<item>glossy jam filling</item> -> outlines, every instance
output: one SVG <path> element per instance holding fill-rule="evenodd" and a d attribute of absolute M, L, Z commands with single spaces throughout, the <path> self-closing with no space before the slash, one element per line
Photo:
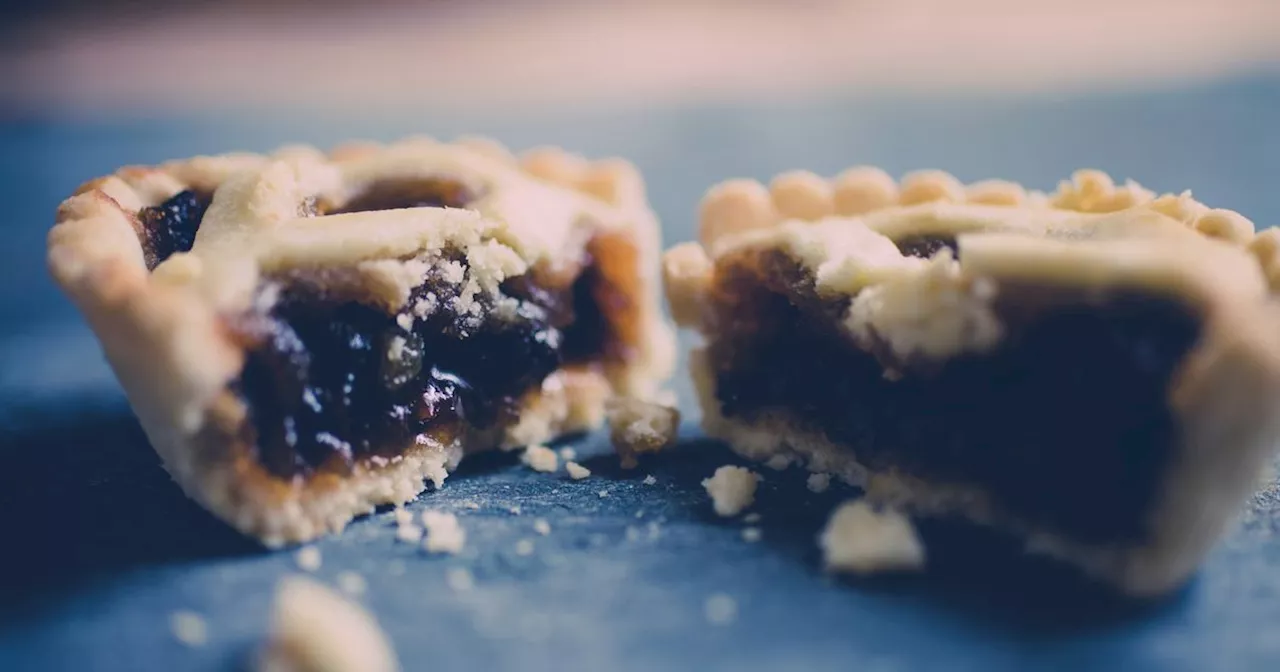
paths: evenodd
<path fill-rule="evenodd" d="M 902 237 L 894 241 L 900 252 L 904 255 L 929 259 L 942 249 L 949 249 L 952 253 L 954 258 L 958 258 L 958 246 L 955 239 L 947 236 L 933 235 L 915 235 Z"/>
<path fill-rule="evenodd" d="M 286 290 L 271 312 L 246 329 L 258 332 L 240 381 L 240 390 L 248 405 L 260 463 L 278 477 L 304 475 L 319 469 L 344 471 L 361 459 L 373 456 L 395 457 L 424 433 L 446 442 L 461 432 L 499 428 L 515 420 L 519 399 L 561 366 L 597 362 L 608 348 L 612 328 L 601 311 L 589 301 L 591 276 L 585 273 L 570 286 L 555 289 L 523 277 L 506 282 L 502 293 L 521 300 L 514 318 L 487 317 L 478 326 L 453 309 L 459 287 L 433 279 L 417 289 L 402 312 L 393 316 L 378 308 L 306 290 Z M 414 305 L 425 299 L 435 308 L 425 319 L 416 316 L 406 329 Z"/>
<path fill-rule="evenodd" d="M 186 189 L 157 206 L 145 208 L 138 212 L 138 233 L 148 268 L 153 269 L 174 253 L 190 251 L 202 218 L 211 201 L 211 196 Z"/>
<path fill-rule="evenodd" d="M 381 180 L 373 183 L 364 191 L 338 208 L 323 208 L 323 214 L 335 214 L 418 207 L 445 207 L 462 208 L 474 201 L 477 195 L 461 182 L 446 177 L 430 177 L 426 178 L 401 178 Z"/>
<path fill-rule="evenodd" d="M 1167 401 L 1172 373 L 1199 336 L 1199 320 L 1177 301 L 1121 293 L 1088 305 L 1069 302 L 1061 293 L 1004 287 L 996 306 L 1007 333 L 995 350 L 982 354 L 967 354 L 907 372 L 902 379 L 888 380 L 876 359 L 839 334 L 835 326 L 844 306 L 816 298 L 809 278 L 781 254 L 765 254 L 721 262 L 714 294 L 728 333 L 709 350 L 724 415 L 749 420 L 769 411 L 781 412 L 804 427 L 855 451 L 860 461 L 874 469 L 895 469 L 935 481 L 980 487 L 1000 506 L 1024 520 L 1085 541 L 1102 543 L 1142 537 L 1157 490 L 1175 448 L 1179 428 Z"/>

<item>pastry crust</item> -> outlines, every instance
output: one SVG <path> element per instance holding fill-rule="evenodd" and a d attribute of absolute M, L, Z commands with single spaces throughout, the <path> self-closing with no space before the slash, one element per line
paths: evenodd
<path fill-rule="evenodd" d="M 673 336 L 662 318 L 657 296 L 658 225 L 646 203 L 642 180 L 630 165 L 618 160 L 591 162 L 556 149 L 535 150 L 519 160 L 492 140 L 469 138 L 446 144 L 428 138 L 412 138 L 391 144 L 351 143 L 326 155 L 308 147 L 286 147 L 269 156 L 234 154 L 195 158 L 148 167 L 128 167 L 87 183 L 61 205 L 47 245 L 51 273 L 87 317 L 147 434 L 173 476 L 190 496 L 243 531 L 272 545 L 305 540 L 343 527 L 351 518 L 381 504 L 406 501 L 422 490 L 424 477 L 440 483 L 466 450 L 530 444 L 601 424 L 605 399 L 613 394 L 647 395 L 669 374 L 674 358 Z M 423 255 L 448 248 L 461 251 L 468 262 L 467 277 L 477 295 L 533 268 L 547 274 L 576 273 L 590 238 L 615 235 L 636 258 L 606 272 L 633 274 L 628 358 L 599 367 L 559 370 L 519 403 L 519 420 L 503 433 L 440 446 L 425 440 L 393 460 L 371 459 L 343 477 L 322 474 L 294 483 L 272 476 L 251 461 L 245 405 L 229 387 L 245 364 L 246 348 L 227 321 L 272 298 L 261 290 L 262 279 L 318 269 L 344 269 L 346 281 L 367 301 L 393 310 L 403 305 L 415 283 L 423 282 Z M 316 203 L 343 204 L 381 180 L 442 178 L 455 181 L 474 195 L 464 208 L 413 208 L 312 216 Z M 150 270 L 138 213 L 186 190 L 213 195 L 189 251 L 173 253 Z"/>
<path fill-rule="evenodd" d="M 752 420 L 722 415 L 714 369 L 705 347 L 694 350 L 689 364 L 700 398 L 704 429 L 750 459 L 767 460 L 781 454 L 866 489 L 870 499 L 928 515 L 958 515 L 1014 531 L 1026 539 L 1029 548 L 1061 557 L 1135 595 L 1165 593 L 1185 581 L 1256 484 L 1280 436 L 1273 410 L 1280 402 L 1280 310 L 1270 296 L 1277 286 L 1280 235 L 1274 229 L 1255 234 L 1252 223 L 1235 212 L 1207 208 L 1186 194 L 1158 196 L 1132 182 L 1120 186 L 1098 171 L 1082 170 L 1049 195 L 998 180 L 966 185 L 940 171 L 918 171 L 897 182 L 878 169 L 860 166 L 828 181 L 788 173 L 769 186 L 737 179 L 713 187 L 701 203 L 700 242 L 680 244 L 665 254 L 663 264 L 668 301 L 678 325 L 699 331 L 711 345 L 736 328 L 717 316 L 714 291 L 718 266 L 750 255 L 780 252 L 810 275 L 819 298 L 849 305 L 842 322 L 852 346 L 869 349 L 868 332 L 887 353 L 876 352 L 891 379 L 896 365 L 918 357 L 939 360 L 996 346 L 1002 337 L 1001 324 L 988 309 L 1001 286 L 1050 288 L 1060 296 L 1097 297 L 1118 290 L 1173 299 L 1198 315 L 1203 333 L 1175 371 L 1166 399 L 1181 428 L 1171 464 L 1151 508 L 1148 538 L 1127 543 L 1092 544 L 1032 525 L 1015 511 L 1001 510 L 982 489 L 969 484 L 927 481 L 897 470 L 871 470 L 858 456 L 858 446 L 840 445 L 802 425 L 783 407 L 756 413 Z M 898 250 L 912 240 L 943 241 L 955 247 L 921 259 Z"/>

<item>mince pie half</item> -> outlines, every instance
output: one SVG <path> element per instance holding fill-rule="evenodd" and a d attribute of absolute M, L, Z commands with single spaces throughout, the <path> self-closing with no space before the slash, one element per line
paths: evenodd
<path fill-rule="evenodd" d="M 1280 232 L 1255 233 L 1252 223 L 1235 212 L 1207 208 L 1185 194 L 1158 196 L 1133 183 L 1117 186 L 1103 173 L 1082 170 L 1049 195 L 997 180 L 965 186 L 946 173 L 924 170 L 896 182 L 881 170 L 858 167 L 829 182 L 809 173 L 784 173 L 767 186 L 739 179 L 712 188 L 701 205 L 700 242 L 676 246 L 663 259 L 668 298 L 677 323 L 700 331 L 705 343 L 690 357 L 706 430 L 751 459 L 800 462 L 864 488 L 871 499 L 926 515 L 957 515 L 1025 537 L 1028 548 L 1053 554 L 1133 594 L 1162 593 L 1184 582 L 1261 477 L 1280 434 L 1280 311 L 1270 294 L 1280 283 Z"/>
<path fill-rule="evenodd" d="M 610 396 L 646 396 L 670 373 L 674 345 L 660 312 L 657 284 L 659 231 L 637 172 L 621 160 L 590 162 L 555 149 L 535 150 L 518 160 L 494 143 L 477 139 L 448 144 L 414 138 L 389 145 L 353 144 L 326 155 L 307 148 L 287 148 L 272 156 L 222 155 L 126 169 L 90 182 L 60 206 L 48 243 L 52 274 L 85 313 L 163 464 L 190 496 L 237 528 L 271 545 L 303 541 L 341 528 L 355 515 L 415 497 L 427 478 L 438 486 L 466 452 L 528 445 L 599 425 Z"/>

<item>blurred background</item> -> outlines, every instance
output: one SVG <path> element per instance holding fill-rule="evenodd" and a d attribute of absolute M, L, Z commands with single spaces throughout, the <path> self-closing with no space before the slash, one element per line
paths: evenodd
<path fill-rule="evenodd" d="M 100 115 L 300 107 L 327 114 L 403 114 L 408 111 L 655 105 L 713 101 L 808 98 L 841 90 L 1032 92 L 1145 87 L 1272 68 L 1280 52 L 1280 5 L 1271 0 L 796 0 L 429 0 L 424 2 L 305 0 L 210 0 L 198 2 L 31 0 L 8 11 L 3 79 L 16 109 L 94 117 Z"/>
<path fill-rule="evenodd" d="M 1079 167 L 1097 167 L 1162 192 L 1189 189 L 1210 205 L 1237 209 L 1263 227 L 1280 222 L 1280 130 L 1280 0 L 429 0 L 421 2 L 314 0 L 46 0 L 26 0 L 0 8 L 0 353 L 0 527 L 32 547 L 19 571 L 0 572 L 64 591 L 38 615 L 23 610 L 21 629 L 0 628 L 0 669 L 55 669 L 49 650 L 113 651 L 136 665 L 79 662 L 77 669 L 131 669 L 170 654 L 168 670 L 187 665 L 159 623 L 174 604 L 200 605 L 216 628 L 238 622 L 247 642 L 265 613 L 265 598 L 243 602 L 218 579 L 174 562 L 170 548 L 181 547 L 216 574 L 266 584 L 267 560 L 211 557 L 208 520 L 192 509 L 179 527 L 160 513 L 132 524 L 158 492 L 183 507 L 141 439 L 91 334 L 46 277 L 43 242 L 57 204 L 82 182 L 125 165 L 228 150 L 265 150 L 294 141 L 328 146 L 352 137 L 388 140 L 411 133 L 492 135 L 516 149 L 555 143 L 592 156 L 627 156 L 643 170 L 668 243 L 691 238 L 696 200 L 716 180 L 806 168 L 829 176 L 852 164 L 875 163 L 895 174 L 926 166 L 948 169 L 967 181 L 999 176 L 1047 190 Z M 743 670 L 788 660 L 768 647 L 807 641 L 815 670 L 852 666 L 870 639 L 903 643 L 910 663 L 972 654 L 976 669 L 1000 669 L 1010 642 L 934 617 L 917 618 L 916 605 L 894 607 L 907 630 L 871 615 L 845 614 L 855 600 L 808 581 L 804 562 L 768 565 L 765 583 L 745 574 L 757 555 L 689 540 L 722 579 L 788 587 L 756 596 L 774 610 L 744 610 L 742 630 L 758 636 L 699 640 L 698 656 L 732 652 Z M 1269 535 L 1231 541 L 1231 549 L 1262 547 L 1266 551 L 1212 560 L 1204 598 L 1158 622 L 1071 642 L 1069 664 L 1057 645 L 1025 651 L 1067 669 L 1100 669 L 1099 661 L 1156 662 L 1173 653 L 1196 670 L 1274 664 L 1278 640 L 1252 626 L 1280 619 L 1275 581 L 1280 551 Z M 667 573 L 641 571 L 659 560 L 640 553 L 612 559 L 653 596 L 647 610 L 605 609 L 591 600 L 621 583 L 542 594 L 566 614 L 609 629 L 607 638 L 590 628 L 518 650 L 514 667 L 556 669 L 563 650 L 590 645 L 599 669 L 658 669 L 692 645 L 675 631 L 659 631 L 688 591 Z M 428 601 L 391 615 L 398 645 L 450 650 L 470 635 L 452 629 L 431 634 L 412 625 L 445 603 Z M 67 575 L 89 570 L 105 574 L 89 593 L 67 588 Z M 778 614 L 807 614 L 810 604 L 825 604 L 831 628 Z M 562 569 L 574 578 L 602 576 L 586 557 Z M 128 469 L 104 445 L 131 450 Z M 908 634 L 917 622 L 931 622 L 937 634 Z M 6 645 L 26 663 L 5 667 Z M 132 481 L 140 472 L 150 479 L 144 493 Z M 701 493 L 694 478 L 686 498 Z"/>

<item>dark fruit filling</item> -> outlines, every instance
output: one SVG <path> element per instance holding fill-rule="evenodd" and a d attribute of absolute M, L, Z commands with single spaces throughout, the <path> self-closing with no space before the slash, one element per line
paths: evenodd
<path fill-rule="evenodd" d="M 1119 293 L 1083 306 L 1045 290 L 1003 288 L 996 307 L 1007 331 L 994 351 L 959 356 L 926 368 L 908 369 L 900 380 L 888 380 L 877 360 L 837 332 L 834 319 L 844 307 L 816 299 L 810 278 L 781 254 L 739 257 L 718 270 L 717 299 L 728 333 L 710 352 L 723 414 L 749 420 L 768 410 L 782 410 L 806 427 L 856 451 L 860 461 L 874 469 L 896 468 L 921 477 L 982 487 L 1001 507 L 1024 519 L 1085 541 L 1102 543 L 1142 538 L 1158 486 L 1174 452 L 1179 427 L 1167 404 L 1171 375 L 1199 336 L 1199 319 L 1184 306 L 1170 299 Z"/>
<path fill-rule="evenodd" d="M 953 257 L 958 258 L 958 247 L 955 239 L 950 237 L 923 235 L 914 235 L 895 240 L 895 244 L 903 255 L 929 259 L 944 248 L 951 250 Z"/>
<path fill-rule="evenodd" d="M 190 251 L 202 218 L 211 201 L 211 196 L 187 190 L 175 195 L 160 205 L 142 209 L 138 215 L 145 259 L 149 269 L 153 269 L 174 253 Z"/>
<path fill-rule="evenodd" d="M 601 362 L 618 334 L 606 312 L 592 300 L 598 277 L 589 271 L 567 286 L 555 287 L 529 274 L 506 281 L 503 294 L 521 300 L 514 320 L 486 317 L 479 327 L 468 327 L 453 305 L 459 288 L 433 278 L 416 290 L 402 313 L 410 316 L 419 300 L 428 300 L 436 307 L 426 319 L 416 317 L 408 330 L 384 310 L 324 293 L 313 283 L 286 280 L 284 293 L 269 315 L 252 318 L 238 327 L 253 344 L 238 386 L 250 410 L 258 461 L 277 477 L 289 478 L 322 469 L 344 471 L 364 457 L 395 457 L 423 433 L 445 442 L 465 431 L 500 428 L 513 421 L 519 399 L 561 366 Z"/>
<path fill-rule="evenodd" d="M 464 208 L 478 196 L 462 183 L 448 178 L 433 178 L 407 178 L 382 180 L 374 183 L 362 193 L 356 196 L 340 208 L 330 210 L 325 214 L 336 214 L 419 207 L 445 207 Z"/>

